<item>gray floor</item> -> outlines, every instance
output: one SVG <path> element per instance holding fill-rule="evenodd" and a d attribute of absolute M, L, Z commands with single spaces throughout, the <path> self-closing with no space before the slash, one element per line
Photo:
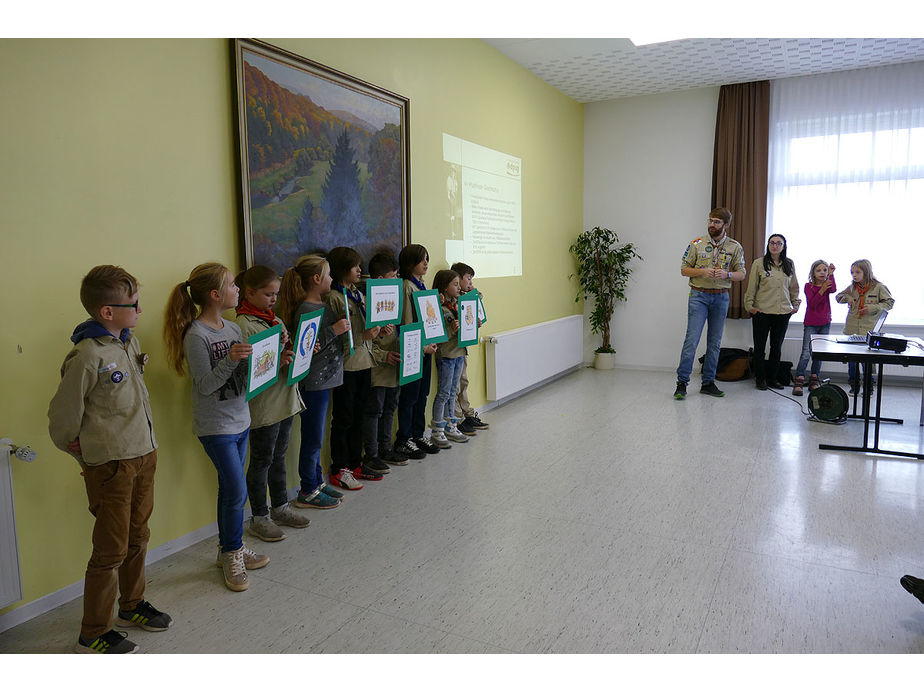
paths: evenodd
<path fill-rule="evenodd" d="M 862 423 L 837 426 L 806 422 L 799 404 L 753 388 L 753 381 L 723 384 L 727 398 L 702 397 L 694 386 L 686 402 L 672 401 L 672 373 L 582 370 L 486 414 L 492 428 L 469 442 L 394 472 L 354 494 L 336 511 L 309 511 L 313 524 L 275 545 L 248 540 L 271 557 L 270 566 L 251 573 L 251 589 L 238 595 L 223 588 L 212 538 L 150 566 L 148 598 L 175 618 L 166 633 L 132 632 L 144 653 L 404 652 L 421 653 L 767 653 L 924 653 L 924 607 L 899 587 L 898 578 L 905 573 L 924 575 L 924 463 L 906 459 L 819 451 L 818 442 L 859 443 Z M 0 635 L 0 652 L 71 652 L 80 620 L 81 602 L 77 600 Z M 882 443 L 913 450 L 924 447 L 924 434 L 918 424 L 920 389 L 887 386 L 885 415 L 907 417 L 905 426 L 885 425 Z"/>

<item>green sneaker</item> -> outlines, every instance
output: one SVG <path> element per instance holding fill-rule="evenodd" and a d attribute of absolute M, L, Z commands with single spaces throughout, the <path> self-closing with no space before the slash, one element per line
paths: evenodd
<path fill-rule="evenodd" d="M 680 400 L 684 400 L 686 396 L 686 383 L 680 382 L 678 380 L 675 391 L 673 395 L 674 399 Z"/>
<path fill-rule="evenodd" d="M 716 397 L 724 397 L 725 393 L 717 388 L 714 382 L 708 382 L 710 383 L 705 383 L 701 386 L 700 393 Z"/>
<path fill-rule="evenodd" d="M 81 654 L 130 654 L 138 651 L 138 646 L 126 638 L 126 634 L 111 629 L 91 642 L 86 641 L 83 637 L 79 637 L 74 651 Z"/>
<path fill-rule="evenodd" d="M 172 622 L 172 618 L 167 614 L 156 609 L 149 602 L 142 600 L 130 612 L 119 609 L 115 621 L 116 625 L 123 627 L 138 627 L 147 631 L 158 632 L 168 629 Z"/>

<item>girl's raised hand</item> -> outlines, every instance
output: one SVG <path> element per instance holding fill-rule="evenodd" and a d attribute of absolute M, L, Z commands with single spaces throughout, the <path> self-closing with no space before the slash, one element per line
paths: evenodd
<path fill-rule="evenodd" d="M 349 321 L 345 318 L 342 319 L 332 324 L 332 329 L 335 335 L 341 335 L 345 333 L 350 327 Z"/>

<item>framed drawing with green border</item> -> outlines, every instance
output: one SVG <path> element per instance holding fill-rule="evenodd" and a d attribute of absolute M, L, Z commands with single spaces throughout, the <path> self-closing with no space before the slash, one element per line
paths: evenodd
<path fill-rule="evenodd" d="M 399 347 L 401 355 L 401 361 L 399 365 L 399 386 L 418 380 L 422 377 L 423 359 L 423 326 L 421 322 L 401 326 L 399 332 Z"/>
<path fill-rule="evenodd" d="M 479 297 L 478 292 L 473 290 L 459 298 L 458 303 L 458 318 L 459 322 L 458 347 L 464 347 L 476 345 L 478 341 L 479 326 L 478 311 Z"/>
<path fill-rule="evenodd" d="M 443 318 L 441 305 L 438 291 L 433 289 L 413 292 L 411 295 L 418 318 L 423 326 L 423 344 L 439 343 L 448 341 L 448 336 Z"/>
<path fill-rule="evenodd" d="M 249 337 L 247 342 L 254 348 L 249 360 L 246 400 L 250 400 L 274 384 L 279 376 L 280 364 L 282 325 L 279 324 Z"/>
<path fill-rule="evenodd" d="M 324 309 L 301 315 L 293 340 L 293 347 L 294 357 L 288 374 L 287 385 L 293 385 L 306 377 L 309 371 Z"/>
<path fill-rule="evenodd" d="M 403 279 L 370 279 L 366 281 L 366 328 L 395 324 L 399 324 L 401 320 L 403 289 Z"/>

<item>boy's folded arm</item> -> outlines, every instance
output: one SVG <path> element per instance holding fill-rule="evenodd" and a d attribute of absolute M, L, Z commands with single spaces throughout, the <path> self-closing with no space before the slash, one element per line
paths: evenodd
<path fill-rule="evenodd" d="M 74 455 L 72 444 L 78 440 L 85 409 L 85 399 L 98 380 L 98 373 L 92 366 L 75 357 L 67 360 L 62 368 L 62 379 L 49 407 L 49 435 L 57 448 Z"/>

